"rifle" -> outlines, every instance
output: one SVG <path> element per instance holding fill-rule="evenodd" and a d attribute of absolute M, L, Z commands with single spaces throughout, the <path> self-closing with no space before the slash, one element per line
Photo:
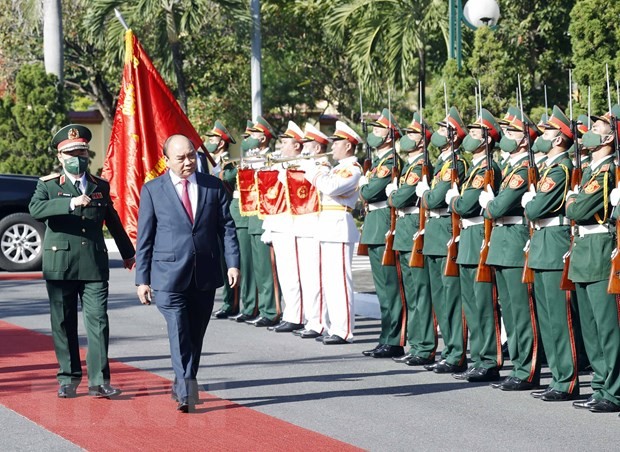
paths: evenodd
<path fill-rule="evenodd" d="M 447 255 L 444 273 L 445 276 L 459 276 L 459 269 L 456 262 L 458 253 L 458 238 L 460 234 L 460 216 L 455 212 L 451 210 L 451 225 L 452 235 L 447 245 Z M 455 131 L 449 122 L 447 103 L 447 92 L 445 82 L 444 84 L 444 99 L 446 114 L 446 124 L 448 136 L 450 143 L 452 158 L 452 167 L 450 173 L 450 178 L 451 186 L 458 183 L 459 178 L 458 173 L 456 150 L 454 146 L 454 135 Z"/>
<path fill-rule="evenodd" d="M 611 257 L 611 267 L 608 288 L 608 293 L 613 294 L 620 294 L 620 215 L 616 220 L 616 246 Z M 618 130 L 617 123 L 618 119 L 612 112 L 610 95 L 608 66 L 607 69 L 607 80 L 608 102 L 610 117 L 611 132 L 613 136 L 613 141 L 614 151 L 616 155 L 616 161 L 615 176 L 616 186 L 618 186 L 620 179 L 620 159 L 620 147 L 618 141 Z"/>
<path fill-rule="evenodd" d="M 362 94 L 360 89 L 360 119 L 362 127 L 363 134 L 365 142 L 365 152 L 366 156 L 363 165 L 363 174 L 366 175 L 370 171 L 372 164 L 372 150 L 367 141 L 368 128 L 363 116 L 362 98 Z M 357 254 L 359 256 L 369 256 L 368 244 L 358 243 Z M 367 212 L 367 203 L 364 203 L 364 217 Z"/>
<path fill-rule="evenodd" d="M 571 130 L 573 134 L 574 140 L 573 146 L 575 158 L 575 165 L 572 171 L 571 178 L 571 187 L 579 187 L 581 184 L 582 175 L 580 150 L 578 144 L 578 135 L 577 122 L 573 120 L 572 101 L 572 71 L 569 69 L 569 113 L 571 124 Z M 576 290 L 574 282 L 569 279 L 568 274 L 570 263 L 570 258 L 574 244 L 574 229 L 576 225 L 575 221 L 571 219 L 571 243 L 569 249 L 563 258 L 563 269 L 560 284 L 561 290 L 570 291 Z"/>
<path fill-rule="evenodd" d="M 525 119 L 522 101 L 522 95 L 520 87 L 520 76 L 518 77 L 519 93 L 519 98 L 521 110 L 521 119 L 523 126 L 523 130 L 527 145 L 528 165 L 527 175 L 528 179 L 528 187 L 536 186 L 538 177 L 537 176 L 537 169 L 534 156 L 531 147 L 529 129 L 529 124 Z M 527 244 L 525 251 L 525 259 L 522 277 L 522 282 L 526 284 L 534 284 L 534 271 L 528 266 L 529 254 L 529 248 L 534 231 L 532 226 L 530 223 L 529 230 L 529 235 L 530 239 Z"/>
<path fill-rule="evenodd" d="M 409 267 L 424 268 L 424 257 L 423 253 L 424 241 L 424 231 L 426 220 L 427 209 L 423 207 L 423 203 L 418 198 L 419 212 L 419 226 L 418 230 L 414 236 L 411 257 L 409 263 Z M 422 100 L 422 96 L 423 94 L 421 89 L 422 85 L 420 81 L 420 102 L 419 106 L 420 114 L 420 121 L 422 129 L 423 161 L 421 176 L 422 181 L 426 176 L 426 180 L 429 180 L 430 170 L 429 157 L 426 134 L 427 132 L 426 125 L 423 119 Z"/>
<path fill-rule="evenodd" d="M 394 238 L 396 223 L 396 210 L 394 207 L 390 207 L 390 227 L 386 235 L 385 243 L 385 247 L 382 259 L 382 266 L 395 266 L 396 264 L 395 252 L 393 249 Z M 390 136 L 392 143 L 393 164 L 391 177 L 396 184 L 400 177 L 400 172 L 398 162 L 398 158 L 394 141 L 395 133 L 390 123 Z"/>

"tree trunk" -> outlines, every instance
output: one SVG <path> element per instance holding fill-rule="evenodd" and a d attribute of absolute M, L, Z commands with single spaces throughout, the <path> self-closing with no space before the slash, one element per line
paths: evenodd
<path fill-rule="evenodd" d="M 63 83 L 63 64 L 64 60 L 63 43 L 62 13 L 61 0 L 44 0 L 43 15 L 44 28 L 43 33 L 44 61 L 46 73 L 51 73 L 57 76 L 60 83 Z"/>

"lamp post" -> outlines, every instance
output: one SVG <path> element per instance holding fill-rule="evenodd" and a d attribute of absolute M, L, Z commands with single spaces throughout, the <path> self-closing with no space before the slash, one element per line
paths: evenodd
<path fill-rule="evenodd" d="M 449 42 L 448 57 L 452 59 L 456 59 L 458 70 L 460 70 L 462 65 L 462 46 L 461 23 L 463 22 L 469 27 L 474 30 L 482 26 L 495 27 L 500 17 L 500 12 L 498 3 L 494 0 L 469 0 L 463 8 L 461 0 L 449 0 Z"/>
<path fill-rule="evenodd" d="M 252 121 L 255 121 L 258 116 L 262 114 L 262 92 L 261 69 L 261 29 L 260 6 L 260 0 L 250 0 L 252 23 L 251 48 L 251 87 L 252 109 Z"/>

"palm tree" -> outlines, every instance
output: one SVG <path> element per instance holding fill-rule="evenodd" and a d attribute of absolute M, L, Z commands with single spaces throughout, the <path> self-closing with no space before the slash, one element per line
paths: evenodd
<path fill-rule="evenodd" d="M 336 3 L 327 22 L 328 28 L 346 43 L 347 54 L 360 81 L 371 94 L 383 92 L 387 83 L 403 90 L 413 88 L 420 80 L 424 89 L 426 82 L 427 53 L 432 43 L 443 35 L 447 48 L 447 38 L 448 18 L 446 2 L 442 0 L 341 0 Z M 411 76 L 417 71 L 417 79 Z"/>

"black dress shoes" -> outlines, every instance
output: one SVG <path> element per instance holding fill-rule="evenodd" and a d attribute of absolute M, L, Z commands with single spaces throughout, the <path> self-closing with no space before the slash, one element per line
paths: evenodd
<path fill-rule="evenodd" d="M 399 357 L 394 357 L 391 359 L 395 362 L 400 363 L 405 363 L 409 360 L 413 358 L 413 355 L 409 353 Z"/>
<path fill-rule="evenodd" d="M 499 389 L 506 391 L 522 391 L 534 389 L 538 387 L 538 383 L 534 382 L 528 382 L 515 377 L 514 376 L 511 380 L 504 382 L 500 384 Z"/>
<path fill-rule="evenodd" d="M 444 360 L 442 360 L 433 368 L 433 372 L 440 374 L 449 373 L 457 373 L 464 372 L 467 368 L 466 364 L 459 365 L 451 364 Z"/>
<path fill-rule="evenodd" d="M 574 408 L 581 409 L 589 409 L 600 401 L 595 398 L 592 394 L 587 400 L 583 401 L 574 401 L 572 405 L 573 405 Z"/>
<path fill-rule="evenodd" d="M 435 363 L 431 363 L 424 365 L 424 368 L 428 371 L 433 371 L 440 362 L 433 362 Z"/>
<path fill-rule="evenodd" d="M 498 368 L 476 368 L 465 378 L 470 382 L 485 382 L 496 381 L 500 380 L 500 373 Z"/>
<path fill-rule="evenodd" d="M 303 330 L 299 331 L 293 331 L 293 334 L 297 334 L 300 338 L 305 339 L 309 339 L 322 337 L 323 336 L 319 333 L 313 330 Z"/>
<path fill-rule="evenodd" d="M 404 349 L 400 346 L 385 345 L 380 349 L 376 350 L 372 355 L 372 357 L 377 358 L 389 358 L 396 357 L 404 355 Z"/>
<path fill-rule="evenodd" d="M 543 390 L 532 391 L 530 394 L 533 398 L 539 399 L 544 395 L 549 392 L 554 390 L 550 387 L 548 387 Z"/>
<path fill-rule="evenodd" d="M 458 372 L 454 374 L 452 374 L 452 378 L 454 378 L 458 380 L 467 380 L 467 377 L 477 368 L 473 367 L 468 367 L 466 371 L 464 372 Z"/>
<path fill-rule="evenodd" d="M 77 385 L 73 384 L 65 384 L 60 386 L 57 393 L 58 397 L 59 398 L 73 398 L 77 397 Z"/>
<path fill-rule="evenodd" d="M 361 353 L 365 356 L 372 357 L 375 352 L 384 347 L 384 344 L 378 344 L 376 347 L 370 350 L 366 350 Z"/>
<path fill-rule="evenodd" d="M 212 316 L 217 319 L 224 319 L 228 318 L 232 314 L 227 311 L 226 311 L 222 309 L 215 311 Z"/>
<path fill-rule="evenodd" d="M 348 342 L 339 336 L 335 335 L 330 335 L 332 336 L 325 336 L 323 339 L 323 344 L 326 345 L 340 345 L 349 344 L 349 342 Z"/>
<path fill-rule="evenodd" d="M 513 380 L 514 378 L 515 377 L 507 376 L 495 383 L 492 383 L 490 386 L 493 388 L 499 389 L 503 384 Z"/>
<path fill-rule="evenodd" d="M 610 401 L 605 399 L 601 399 L 591 406 L 589 409 L 591 412 L 600 413 L 605 413 L 620 412 L 620 406 Z"/>
<path fill-rule="evenodd" d="M 232 320 L 241 323 L 249 321 L 254 320 L 255 317 L 252 317 L 248 315 L 241 313 L 233 316 L 229 316 L 229 320 Z"/>
<path fill-rule="evenodd" d="M 304 325 L 303 324 L 299 324 L 288 322 L 281 322 L 281 323 L 273 328 L 273 330 L 277 333 L 284 333 L 291 332 L 303 329 Z"/>
<path fill-rule="evenodd" d="M 96 386 L 89 386 L 89 395 L 94 396 L 98 398 L 109 398 L 117 396 L 123 392 L 121 390 L 112 386 L 108 384 L 103 384 Z"/>
<path fill-rule="evenodd" d="M 580 394 L 577 392 L 571 393 L 559 391 L 554 389 L 550 389 L 539 398 L 544 401 L 566 401 L 575 399 Z"/>
<path fill-rule="evenodd" d="M 404 363 L 408 365 L 409 366 L 421 366 L 434 365 L 435 361 L 434 358 L 425 358 L 415 355 L 409 359 Z"/>
<path fill-rule="evenodd" d="M 259 317 L 259 318 L 253 321 L 249 322 L 248 323 L 255 326 L 256 327 L 267 327 L 276 325 L 276 321 L 275 320 L 271 320 L 265 317 Z"/>

